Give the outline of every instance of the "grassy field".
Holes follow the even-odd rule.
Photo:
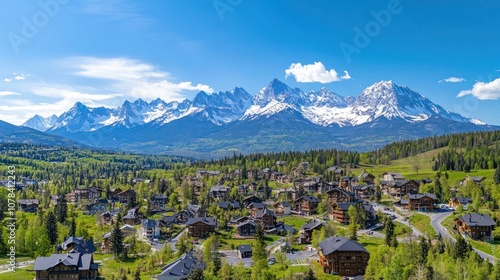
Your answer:
[[[411,232],[411,228],[403,224],[397,222],[393,224],[395,225],[394,231],[397,237],[404,237],[406,234]],[[381,228],[375,231],[382,233],[385,233],[385,229],[383,228]]]
[[[16,269],[14,272],[10,272],[0,273],[0,280],[10,280],[14,279],[19,280],[30,280],[35,278],[35,272],[31,271],[29,271],[33,269],[33,265],[29,265],[31,266]]]
[[[418,213],[413,213],[415,214],[411,215],[409,220],[412,226],[416,228],[425,235],[429,237],[433,238],[437,235],[433,227],[431,226],[430,221],[430,217],[426,215]]]
[[[311,220],[308,218],[297,216],[282,216],[277,219],[278,221],[282,221],[286,224],[291,226],[298,230],[305,224]]]

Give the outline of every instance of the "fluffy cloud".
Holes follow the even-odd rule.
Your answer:
[[[439,81],[439,83],[446,82],[453,83],[457,83],[467,81],[463,78],[455,77],[450,77]]]
[[[471,95],[481,100],[495,100],[500,99],[500,78],[498,78],[488,83],[482,82],[477,82],[474,84],[472,89],[468,90],[464,90],[459,93],[456,97],[462,97],[467,95]]]
[[[108,91],[113,92],[122,93],[132,98],[141,98],[147,100],[155,99],[159,97],[167,101],[182,100],[185,98],[183,91],[204,91],[211,94],[213,90],[210,86],[202,84],[194,84],[190,81],[174,82],[170,74],[160,70],[149,64],[140,61],[127,58],[106,58],[84,57],[74,57],[66,61],[68,67],[74,68],[74,74],[78,76],[95,79],[106,80],[110,82],[108,86]]]
[[[348,72],[344,70],[344,76],[339,76],[335,69],[326,70],[325,66],[320,62],[314,62],[316,63],[305,65],[300,64],[302,63],[292,63],[289,68],[285,70],[286,77],[294,76],[297,82],[306,83],[315,82],[326,83],[335,82],[351,78]]]
[[[18,81],[23,80],[24,80],[31,75],[27,74],[19,73],[21,74],[14,73],[12,74],[15,76],[11,77],[4,78],[4,82],[10,82],[14,80]]]
[[[20,94],[15,92],[9,91],[0,91],[0,96],[7,96],[16,95],[20,95]]]

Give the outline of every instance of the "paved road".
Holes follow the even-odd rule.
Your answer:
[[[432,226],[436,231],[438,233],[444,238],[448,238],[454,242],[456,242],[456,239],[452,236],[451,235],[446,228],[442,226],[441,222],[447,217],[453,213],[451,212],[440,212],[442,213],[431,214],[431,224]],[[486,259],[491,263],[495,264],[494,263],[498,261],[498,259],[497,258],[482,251],[478,250],[474,248],[474,251],[484,259]]]

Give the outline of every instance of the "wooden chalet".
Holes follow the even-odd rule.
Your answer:
[[[130,202],[131,201],[135,201],[136,197],[136,193],[135,191],[131,189],[127,189],[127,190],[121,192],[117,194],[118,201],[123,204],[126,204]]]
[[[426,193],[422,194],[412,194],[408,195],[408,200],[409,210],[429,212],[434,210],[434,204],[438,201],[435,195],[433,194],[429,194]]]
[[[255,221],[251,220],[246,220],[240,223],[241,224],[236,225],[236,231],[239,236],[254,236],[255,234],[257,225]]]
[[[309,223],[304,224],[300,230],[299,231],[299,244],[306,244],[311,242],[312,238],[312,234],[314,230],[319,230],[323,227],[323,223],[317,219],[313,219],[308,222]]]
[[[375,176],[367,172],[362,172],[358,177],[359,180],[361,180],[368,185],[374,185],[375,183]]]
[[[229,190],[229,187],[222,185],[215,185],[211,187],[209,192],[211,197],[215,199],[222,200],[226,198],[228,194]]]
[[[346,202],[352,202],[357,200],[356,195],[353,193],[349,191],[333,186],[330,186],[327,188],[325,188],[325,192],[328,196],[329,199],[331,203]]]
[[[237,246],[237,253],[239,258],[242,259],[247,258],[251,258],[252,256],[252,248],[250,244],[244,244]]]
[[[301,213],[308,215],[315,213],[316,213],[318,204],[321,203],[319,199],[313,196],[303,196],[298,199],[294,201],[294,204],[295,210]]]
[[[254,217],[255,221],[259,222],[264,230],[269,230],[275,227],[277,219],[274,213],[274,211],[267,209],[263,208],[265,209],[259,209],[256,213]]]
[[[458,209],[458,207],[463,207],[473,202],[471,198],[457,197],[452,197],[454,198],[450,198],[449,202],[449,206],[453,208]]]
[[[216,219],[211,217],[207,217],[203,218],[198,217],[196,218],[189,218],[187,222],[188,228],[188,236],[201,238],[208,237],[211,233],[215,232],[216,226],[217,228],[217,223]]]
[[[122,219],[124,223],[130,225],[134,225],[139,224],[144,217],[142,213],[140,212],[138,208],[135,208],[128,210],[127,213]]]
[[[274,212],[278,215],[290,215],[292,207],[290,203],[286,201],[279,201],[281,202],[276,202],[274,205]]]
[[[475,214],[466,214],[455,219],[455,224],[454,228],[461,234],[472,239],[477,240],[487,241],[488,242],[493,241],[493,236],[492,232],[494,231],[496,224],[494,220],[487,214],[473,213]]]
[[[58,254],[53,254],[47,257],[37,257],[35,261],[33,269],[36,273],[34,280],[64,279],[98,279],[98,264],[94,262],[92,254],[84,254],[77,252],[74,253]]]
[[[86,200],[88,204],[91,204],[96,202],[102,196],[102,192],[100,189],[90,188],[75,188],[74,190],[67,195],[68,201],[70,203],[80,203],[82,199],[83,200]]]
[[[388,190],[388,194],[394,197],[401,197],[407,194],[418,194],[420,186],[420,183],[414,180],[397,180],[399,181],[395,181],[390,184]]]
[[[328,238],[319,243],[318,256],[319,254],[319,263],[322,267],[325,273],[352,277],[364,275],[370,256],[369,252],[358,242],[342,237],[328,237]]]
[[[17,202],[18,210],[20,211],[33,213],[37,212],[39,204],[39,200],[37,199],[18,199]]]
[[[148,203],[148,211],[151,212],[163,212],[167,211],[167,204],[168,196],[162,195],[155,195],[151,197]]]

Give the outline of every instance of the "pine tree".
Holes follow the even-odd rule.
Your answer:
[[[72,218],[70,225],[69,232],[69,236],[75,236],[76,230],[76,223],[74,218]]]
[[[303,279],[306,280],[316,280],[318,279],[315,275],[313,270],[310,267],[309,269],[305,275]]]
[[[115,223],[115,225],[112,232],[111,231],[110,242],[111,250],[114,254],[115,258],[116,258],[121,255],[124,251],[124,246],[123,242],[124,238],[119,226],[119,223]]]
[[[396,247],[397,245],[397,238],[396,238],[394,230],[395,230],[395,226],[393,222],[391,217],[386,217],[385,220],[385,241],[386,245]]]
[[[495,171],[494,176],[494,180],[495,184],[498,184],[496,185],[500,184],[500,164],[499,164]]]
[[[57,222],[56,218],[53,212],[48,212],[46,218],[45,225],[47,232],[48,238],[51,245],[55,245],[57,241],[58,237],[58,233]]]
[[[67,202],[63,195],[58,201],[54,209],[55,214],[58,222],[63,223],[66,221],[67,215]]]
[[[138,267],[134,275],[134,280],[140,280],[141,279],[140,276],[140,270]]]
[[[188,280],[204,280],[203,270],[196,268],[194,269],[192,269],[188,275]]]
[[[429,251],[429,244],[424,236],[421,236],[420,238],[419,247],[419,251],[418,260],[420,264],[425,264],[427,260],[427,256]]]

